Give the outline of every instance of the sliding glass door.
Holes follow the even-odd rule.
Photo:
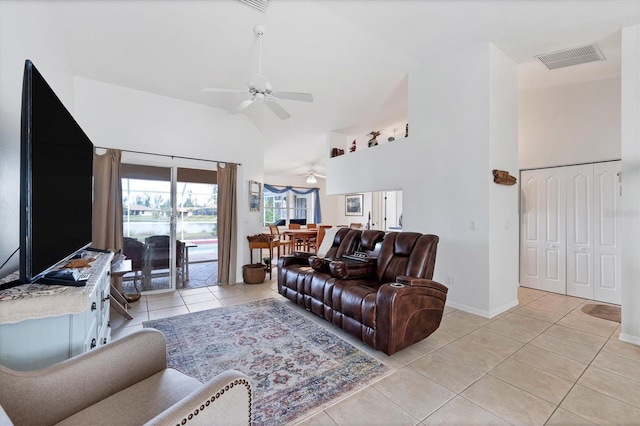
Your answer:
[[[217,221],[217,184],[216,171],[185,168],[177,168],[177,216],[176,237],[181,250],[182,257],[178,263],[178,287],[193,288],[213,285],[217,283],[218,230]]]
[[[126,293],[135,292],[137,288],[144,292],[161,290],[171,290],[175,288],[174,277],[175,253],[172,228],[173,223],[172,168],[163,167],[123,164],[122,188],[123,210],[123,233],[124,237],[123,254],[132,261],[132,274],[127,274],[122,281]],[[134,288],[127,289],[127,284],[133,284]]]
[[[123,254],[132,261],[132,273],[124,275],[123,286],[125,293],[170,291],[176,289],[208,286],[217,284],[217,184],[215,171],[174,167],[164,167],[129,164],[123,164],[122,186],[123,190],[123,229],[124,241]]]

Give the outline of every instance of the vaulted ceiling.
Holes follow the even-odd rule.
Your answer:
[[[58,19],[67,39],[74,75],[230,110],[247,97],[241,94],[201,92],[206,87],[245,89],[252,73],[258,70],[258,40],[253,31],[254,25],[265,24],[266,30],[262,43],[262,70],[276,91],[311,92],[315,98],[313,104],[284,100],[279,102],[293,117],[282,121],[262,105],[252,105],[243,111],[266,137],[265,174],[296,174],[305,172],[312,162],[322,174],[326,152],[327,133],[362,134],[405,121],[407,116],[407,74],[417,63],[437,61],[440,54],[467,46],[490,41],[519,64],[520,90],[614,77],[620,73],[620,28],[639,23],[640,0],[543,1],[539,0],[461,1],[379,0],[271,0],[264,14],[236,0],[56,1]],[[539,54],[598,41],[606,57],[606,61],[550,71],[532,56]]]

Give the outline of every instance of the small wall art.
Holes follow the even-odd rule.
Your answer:
[[[363,216],[363,194],[353,194],[349,195],[345,195],[345,216]]]
[[[250,211],[260,211],[262,186],[261,182],[253,181],[249,181],[249,205]]]

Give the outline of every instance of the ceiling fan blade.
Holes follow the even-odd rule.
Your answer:
[[[308,93],[290,92],[275,92],[275,96],[280,99],[300,101],[309,102],[313,102],[313,98],[312,94]]]
[[[244,94],[247,93],[247,89],[235,89],[215,88],[205,88],[201,90],[203,91],[201,92],[207,92],[228,93],[240,93]]]
[[[275,114],[281,119],[283,120],[287,119],[291,117],[290,114],[286,111],[278,104],[274,101],[269,100],[265,99],[265,105]]]
[[[241,112],[255,101],[251,100],[250,98],[249,100],[245,100],[240,103],[237,107],[232,110],[232,113],[236,114]]]
[[[326,179],[326,176],[317,174],[318,173],[314,173],[315,176],[319,178]]]
[[[260,92],[264,92],[268,90],[269,84],[266,78],[266,77],[263,76],[259,74],[253,73],[251,79],[250,86],[254,88]]]

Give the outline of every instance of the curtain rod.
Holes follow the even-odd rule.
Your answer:
[[[199,158],[179,156],[173,155],[153,153],[140,151],[121,149],[118,150],[125,152],[140,154],[160,156],[174,158],[200,161],[220,163],[226,163],[235,164],[228,161],[223,161],[203,159]],[[93,145],[95,148],[104,149],[117,149],[119,148],[110,148],[98,146]],[[243,165],[240,163],[234,163],[241,167]]]
[[[298,186],[296,185],[276,185],[268,184],[267,182],[267,185],[278,188],[286,188],[288,187],[306,189],[321,189],[318,187]]]

